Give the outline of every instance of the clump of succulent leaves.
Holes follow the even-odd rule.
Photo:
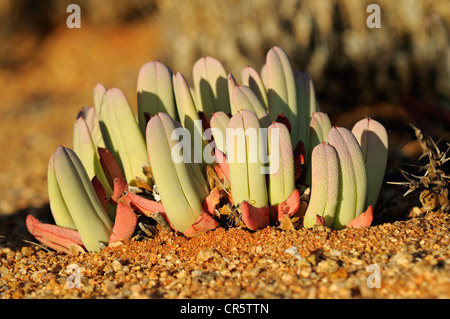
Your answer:
[[[415,164],[408,164],[409,168],[416,170],[412,172],[405,170],[399,169],[406,181],[398,182],[388,182],[390,183],[404,186],[409,189],[403,194],[406,196],[414,191],[419,191],[419,199],[422,206],[422,210],[425,212],[440,210],[445,212],[450,211],[449,193],[450,183],[450,176],[449,172],[450,162],[448,155],[450,152],[450,143],[446,143],[446,151],[441,150],[431,136],[425,134],[418,128],[410,123],[415,138],[419,143],[422,153]]]
[[[306,72],[294,71],[287,55],[281,48],[274,46],[268,51],[265,64],[259,72],[249,66],[242,70],[239,81],[217,60],[208,56],[200,58],[193,66],[192,87],[181,73],[173,73],[170,68],[158,61],[151,61],[140,69],[137,84],[137,117],[133,112],[123,92],[117,88],[107,88],[99,83],[94,89],[94,106],[82,108],[73,127],[73,149],[59,146],[50,159],[48,171],[48,189],[50,206],[56,225],[43,223],[30,215],[27,219],[27,227],[35,238],[54,249],[70,253],[79,250],[97,251],[110,242],[132,238],[140,216],[152,217],[161,225],[191,237],[218,227],[240,227],[253,231],[269,226],[285,228],[312,227],[322,225],[334,228],[370,226],[374,207],[380,192],[387,160],[388,140],[385,128],[374,119],[366,118],[356,123],[351,131],[343,127],[333,127],[327,114],[321,111],[316,101],[312,79]]]

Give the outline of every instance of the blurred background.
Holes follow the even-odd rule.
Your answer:
[[[444,136],[450,129],[450,6],[448,0],[369,0],[221,0],[149,0],[0,0],[0,214],[49,212],[46,179],[48,160],[58,145],[72,146],[72,125],[81,107],[93,104],[92,91],[97,82],[123,89],[132,107],[136,110],[136,85],[139,69],[146,62],[156,59],[183,73],[190,82],[193,63],[204,54],[220,59],[228,71],[240,76],[241,69],[248,65],[260,70],[270,46],[281,46],[290,56],[293,67],[308,72],[313,78],[318,101],[322,109],[329,114],[334,124],[351,128],[356,121],[368,115],[382,122],[389,129],[391,153],[387,176],[397,181],[396,169],[400,162],[414,160],[421,153],[415,142],[404,145],[411,137],[407,124],[411,122],[437,139]],[[370,29],[366,26],[367,6],[373,2],[381,7],[381,29]],[[70,14],[65,10],[71,2],[81,7],[81,29],[69,29],[65,21]],[[398,199],[387,198],[389,204]],[[416,202],[418,196],[408,198]]]

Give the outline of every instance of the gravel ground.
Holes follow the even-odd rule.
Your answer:
[[[15,232],[24,226],[19,223],[10,222],[11,234],[3,238],[0,251],[0,298],[8,298],[198,298],[237,298],[241,299],[266,298],[444,298],[450,298],[450,238],[449,234],[450,218],[448,214],[430,212],[424,217],[358,229],[331,230],[323,227],[287,231],[269,227],[255,232],[245,230],[220,228],[191,239],[158,228],[157,235],[139,241],[119,242],[105,248],[100,253],[87,253],[70,256],[50,251],[44,247],[19,240],[33,240],[24,234]],[[74,286],[79,277],[79,287]]]

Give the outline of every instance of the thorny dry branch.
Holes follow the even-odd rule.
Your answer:
[[[427,212],[440,209],[443,211],[450,211],[450,206],[448,196],[449,195],[450,175],[448,175],[448,166],[445,165],[450,162],[450,143],[446,143],[447,147],[446,151],[441,151],[438,146],[439,142],[435,143],[433,139],[428,135],[424,135],[420,129],[411,124],[410,125],[414,131],[414,135],[418,142],[422,150],[422,154],[419,158],[418,163],[426,157],[427,163],[423,165],[419,164],[406,164],[411,167],[418,168],[418,172],[414,174],[401,169],[398,169],[407,181],[401,182],[388,182],[391,184],[406,186],[409,188],[404,195],[405,196],[417,190],[421,190],[419,197],[422,206]]]

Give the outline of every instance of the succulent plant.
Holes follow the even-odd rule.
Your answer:
[[[373,180],[369,190],[368,185],[367,171],[378,169],[378,173],[383,177],[386,163],[384,154],[377,158],[378,154],[374,155],[375,160],[367,159],[371,151],[377,151],[377,147],[372,150],[373,141],[368,143],[366,137],[357,139],[353,133],[344,127],[332,127],[328,134],[328,144],[324,142],[314,147],[311,160],[312,168],[312,187],[310,203],[304,218],[304,227],[311,227],[316,224],[323,224],[333,228],[368,226],[372,223],[374,202],[369,202],[367,198],[373,198],[379,194],[381,183]],[[356,123],[354,132],[358,134],[359,128],[368,119]],[[377,127],[379,134],[383,136],[384,129],[381,125]],[[378,152],[387,154],[387,144],[383,147]],[[328,198],[324,204],[323,198]],[[364,155],[361,147],[365,148]],[[362,135],[367,133],[361,130]]]
[[[50,160],[48,168],[48,189],[51,209],[56,225],[43,224],[30,214],[27,218],[27,226],[31,234],[48,246],[71,254],[71,245],[77,245],[85,248],[89,251],[99,251],[102,243],[123,239],[130,239],[136,225],[136,216],[125,206],[120,206],[116,217],[117,221],[114,225],[107,212],[106,196],[101,192],[96,191],[88,176],[86,171],[78,156],[70,149],[61,146],[56,149]]]
[[[367,184],[366,170],[360,146],[352,133],[347,129],[340,127],[334,127],[329,131],[328,140],[330,145],[334,146],[337,152],[339,160],[339,169],[341,180],[339,187],[339,196],[337,209],[333,225],[334,228],[342,228],[352,220],[360,215],[366,208]]]
[[[387,135],[382,124],[367,118],[355,124],[352,132],[345,128],[332,126],[329,117],[318,109],[311,79],[307,73],[293,70],[286,52],[275,46],[270,49],[260,74],[249,66],[241,71],[241,84],[214,58],[206,56],[199,59],[193,67],[193,89],[181,73],[174,73],[160,61],[147,62],[140,70],[137,83],[138,115],[134,115],[122,91],[97,84],[94,89],[94,107],[83,108],[74,124],[73,135],[73,150],[60,146],[50,160],[48,176],[49,201],[56,225],[44,224],[31,215],[27,219],[27,228],[37,239],[55,249],[70,253],[78,246],[97,252],[106,243],[121,239],[130,240],[140,214],[153,218],[162,226],[191,237],[220,226],[243,227],[253,230],[294,221],[308,227],[320,224],[335,228],[369,226],[372,220],[372,210],[380,190],[387,154]],[[305,189],[311,189],[308,201]]]
[[[172,151],[176,142],[170,138],[174,129],[186,130],[174,121],[170,116],[165,113],[159,113],[151,118],[147,126],[147,141],[150,163],[159,194],[164,205],[165,212],[175,229],[181,232],[186,232],[194,223],[203,211],[202,204],[210,192],[205,179],[197,163],[183,162],[177,163],[172,160]]]

